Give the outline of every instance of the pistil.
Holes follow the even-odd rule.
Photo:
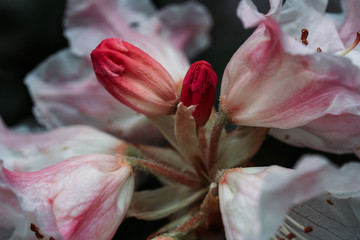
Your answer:
[[[207,157],[207,170],[210,170],[214,164],[217,158],[219,140],[220,140],[221,133],[226,124],[230,121],[230,119],[229,115],[226,110],[221,106],[223,105],[219,105],[219,111],[215,121],[215,123],[213,127],[210,140],[208,156]]]
[[[340,56],[344,56],[346,55],[356,47],[360,41],[360,32],[357,32],[357,35],[355,41],[346,49],[340,54]]]

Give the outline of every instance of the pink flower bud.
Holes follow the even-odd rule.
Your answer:
[[[181,102],[186,106],[197,105],[193,113],[197,126],[201,126],[205,124],[209,117],[212,110],[216,89],[217,80],[217,76],[208,62],[204,61],[199,61],[192,64],[189,69],[185,77],[182,88],[181,97]]]
[[[174,112],[176,108],[178,97],[176,84],[164,67],[159,63],[143,51],[133,45],[118,39],[113,38],[102,41],[99,45],[91,54],[93,66],[97,79],[105,88],[108,92],[118,100],[129,107],[138,112],[150,116],[156,116],[170,114]]]

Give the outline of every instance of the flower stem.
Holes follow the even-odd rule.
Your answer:
[[[137,158],[133,157],[125,156],[125,161],[129,163],[132,167],[138,170],[142,170],[143,171],[152,173],[153,175],[157,175],[162,176],[166,178],[187,186],[194,187],[199,187],[199,188],[203,187],[203,186],[202,182],[184,173],[182,173],[168,166],[163,165],[153,161]]]
[[[225,125],[230,121],[230,117],[226,110],[220,105],[219,106],[219,111],[216,118],[215,123],[212,130],[209,147],[209,150],[207,158],[207,170],[211,169],[213,165],[214,165],[217,158],[218,146],[221,134],[222,131]]]
[[[200,211],[199,211],[185,222],[175,229],[169,232],[151,239],[154,240],[160,240],[167,239],[165,240],[172,239],[181,239],[184,237],[189,233],[198,227],[199,225],[205,221],[206,215],[206,214]]]

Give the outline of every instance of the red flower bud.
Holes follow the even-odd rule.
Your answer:
[[[150,116],[156,116],[170,114],[175,111],[178,101],[178,96],[176,84],[167,71],[160,63],[138,48],[133,45],[119,39],[112,38],[102,41],[97,48],[92,51],[91,55],[94,71],[98,80],[105,88],[108,92],[118,100],[129,107],[138,112]]]
[[[192,64],[189,69],[184,79],[180,99],[182,103],[186,106],[196,105],[193,115],[197,126],[201,126],[205,124],[209,117],[212,110],[214,98],[215,98],[217,80],[217,76],[208,62],[204,61],[199,61]]]

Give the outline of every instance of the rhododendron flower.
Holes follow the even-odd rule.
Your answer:
[[[65,31],[70,47],[53,55],[27,76],[26,81],[35,105],[34,112],[39,122],[50,128],[66,125],[77,124],[87,124],[111,133],[123,139],[135,142],[158,142],[162,139],[160,135],[145,118],[112,98],[97,82],[91,64],[90,53],[102,40],[112,37],[117,37],[136,45],[164,66],[177,84],[181,84],[189,65],[185,52],[192,56],[207,46],[209,41],[208,36],[211,20],[207,11],[202,5],[193,2],[184,4],[170,5],[160,10],[156,10],[153,4],[148,0],[144,0],[131,2],[122,0],[93,0],[89,1],[73,0],[68,0],[64,19]]]
[[[221,176],[219,188],[219,196],[221,212],[227,240],[258,239],[336,239],[340,236],[344,239],[358,239],[360,235],[360,222],[357,203],[359,201],[360,179],[359,175],[360,163],[349,163],[337,169],[324,159],[318,156],[308,156],[301,160],[293,170],[275,166],[260,168],[242,168],[227,170]]]
[[[175,112],[178,99],[177,87],[170,75],[158,62],[141,50],[133,45],[118,39],[111,38],[103,41],[92,51],[91,56],[95,74],[100,83],[104,86],[107,91],[118,100],[136,111],[149,116],[155,116],[171,114]]]
[[[217,80],[217,76],[212,67],[208,62],[204,61],[199,61],[192,64],[189,69],[184,79],[181,92],[181,97],[180,99],[183,104],[188,107],[189,106],[194,105],[195,109],[193,113],[194,118],[197,126],[201,126],[205,124],[209,118],[211,112],[212,112],[216,89]]]
[[[36,172],[12,172],[3,167],[0,173],[0,197],[3,201],[0,206],[2,213],[6,213],[7,222],[1,221],[0,234],[3,238],[22,239],[41,239],[45,237],[49,239],[111,239],[124,216],[131,201],[134,181],[131,167],[119,156],[100,154],[93,154],[74,157]]]
[[[64,160],[70,157],[93,153],[120,154],[126,154],[127,147],[126,143],[110,135],[87,126],[78,126],[64,127],[47,132],[33,133],[16,133],[7,129],[0,120],[0,159],[4,160],[4,165],[7,169],[25,172],[30,171],[36,171]]]
[[[326,1],[287,1],[282,8],[282,1],[271,1],[271,8],[268,14],[264,15],[258,12],[254,4],[248,0],[239,2],[238,14],[246,27],[259,26],[253,34],[239,49],[234,55],[226,68],[223,78],[221,89],[221,105],[228,113],[232,122],[242,125],[258,126],[276,128],[270,131],[281,139],[300,146],[306,146],[337,153],[344,153],[355,151],[359,146],[358,142],[359,138],[353,134],[359,130],[360,88],[360,72],[359,51],[355,47],[360,39],[358,25],[349,23],[360,5],[354,1],[344,1],[347,16],[345,22],[339,28],[336,22],[325,14]],[[279,129],[290,129],[302,126],[301,130],[291,130],[287,132]],[[340,127],[350,123],[351,127],[347,128]],[[341,142],[345,138],[351,138],[345,143]],[[336,129],[337,134],[328,134]]]

